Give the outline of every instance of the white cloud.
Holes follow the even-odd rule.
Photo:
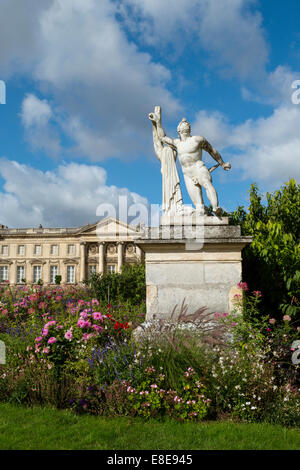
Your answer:
[[[27,95],[23,101],[22,105],[21,118],[23,123],[26,128],[33,126],[44,126],[48,124],[49,120],[53,115],[51,107],[45,99],[43,100],[38,99],[35,95],[31,94],[27,94]]]
[[[0,64],[1,78],[5,79],[16,73],[30,73],[38,57],[40,44],[39,37],[39,19],[42,11],[46,10],[51,4],[53,0],[28,0],[24,1],[16,0],[1,0],[0,11],[0,42],[1,46],[0,51]]]
[[[166,85],[171,76],[169,70],[160,64],[154,62],[149,54],[140,52],[134,42],[129,42],[115,17],[115,6],[113,2],[106,0],[99,2],[92,0],[55,0],[49,9],[43,12],[40,18],[40,35],[41,47],[39,59],[34,71],[34,77],[49,88],[53,93],[62,113],[61,121],[64,131],[73,141],[72,153],[87,156],[94,161],[100,161],[110,156],[125,156],[139,153],[144,149],[145,139],[150,141],[147,114],[152,111],[156,104],[161,104],[170,115],[180,109],[179,104],[167,89]]]
[[[186,0],[170,1],[152,0],[100,0],[26,0],[26,4],[17,0],[3,0],[1,7],[0,28],[0,44],[5,44],[0,53],[0,72],[25,73],[37,80],[43,91],[51,93],[57,125],[73,143],[69,150],[74,155],[86,156],[93,161],[100,161],[111,156],[127,157],[140,154],[151,142],[147,115],[157,103],[161,105],[167,118],[181,111],[181,106],[167,88],[171,73],[167,67],[154,61],[149,53],[143,52],[135,35],[135,42],[126,35],[126,28],[142,32],[143,38],[160,49],[167,42],[193,48],[196,52],[199,44],[210,54],[214,65],[243,79],[259,75],[267,59],[267,48],[261,24],[261,18],[252,0]],[[43,149],[57,156],[60,149],[58,136],[53,128],[47,133],[44,126],[44,134],[41,140]],[[34,148],[40,148],[36,135],[29,136]],[[123,21],[116,15],[123,12]]]
[[[186,41],[196,47],[197,37],[204,49],[210,53],[210,61],[211,65],[231,76],[236,76],[241,79],[256,78],[264,73],[265,67],[268,57],[268,47],[264,35],[262,24],[262,17],[260,13],[255,7],[256,1],[252,0],[179,0],[170,2],[158,0],[120,0],[120,9],[127,21],[128,26],[134,31],[139,30],[144,40],[151,45],[158,45],[161,49],[166,41],[175,44]]]
[[[26,165],[22,165],[14,161],[9,161],[3,158],[0,167],[0,175],[5,181],[4,188],[5,192],[0,193],[1,223],[13,227],[24,227],[37,226],[41,223],[45,227],[58,226],[65,227],[80,226],[88,222],[92,223],[99,219],[96,214],[98,206],[103,203],[112,205],[117,210],[120,196],[126,197],[128,206],[135,203],[139,203],[147,206],[147,200],[126,188],[120,188],[106,185],[107,174],[105,170],[98,166],[72,163],[60,165],[56,170],[43,172]]]
[[[235,125],[231,124],[227,117],[217,112],[213,113],[199,112],[192,127],[194,135],[204,135],[215,147],[224,152],[226,159],[231,158],[233,165],[233,170],[243,170],[243,177],[263,182],[274,187],[292,177],[300,179],[300,134],[299,130],[300,114],[300,106],[293,105],[289,106],[282,105],[274,110],[269,117],[248,120],[241,124]]]
[[[34,150],[40,149],[45,151],[56,157],[60,153],[61,149],[60,141],[58,133],[53,124],[54,118],[53,112],[51,107],[47,100],[41,100],[33,94],[27,94],[22,103],[21,110],[21,120],[25,128],[26,137],[30,144]]]
[[[73,155],[87,156],[92,160],[99,161],[110,156],[119,156],[138,155],[145,147],[145,140],[151,141],[147,116],[157,104],[161,104],[169,115],[180,110],[180,106],[178,102],[167,89],[167,83],[171,76],[170,71],[162,65],[153,61],[150,54],[140,51],[135,43],[129,40],[116,18],[116,3],[111,0],[50,0],[41,3],[36,0],[26,0],[26,7],[16,0],[5,1],[4,15],[0,15],[0,34],[1,44],[6,44],[6,48],[0,50],[0,75],[9,70],[11,74],[26,74],[38,82],[44,94],[50,93],[55,111],[57,123],[74,144],[71,149]],[[47,145],[53,153],[49,138]],[[19,29],[15,30],[15,25],[20,25]],[[52,147],[57,148],[56,141]]]

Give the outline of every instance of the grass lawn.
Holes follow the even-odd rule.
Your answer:
[[[233,423],[229,421],[192,423],[181,423],[168,420],[161,422],[154,420],[148,422],[139,419],[119,418],[111,419],[86,415],[78,416],[69,411],[36,407],[32,408],[0,403],[0,450],[75,450],[91,449],[104,450],[254,450],[300,450],[300,430],[265,424],[253,424]]]

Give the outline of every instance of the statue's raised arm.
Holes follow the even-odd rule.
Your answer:
[[[167,138],[161,123],[161,106],[156,106],[153,113],[148,114],[153,126],[153,139],[154,149],[157,156],[161,163],[162,183],[162,202],[164,214],[175,214],[181,213],[183,205],[179,178],[176,166],[176,158],[177,156],[176,149],[171,138]]]

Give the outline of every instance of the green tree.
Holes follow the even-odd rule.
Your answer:
[[[292,179],[278,190],[273,193],[266,193],[267,204],[263,206],[262,199],[256,184],[251,184],[250,195],[250,205],[247,213],[242,205],[231,215],[231,223],[241,225],[242,234],[253,236],[253,243],[244,249],[243,256],[243,280],[248,283],[250,289],[263,291],[263,299],[261,306],[262,312],[278,317],[283,313],[299,318],[300,308],[299,302],[300,296],[300,249],[299,245],[300,227],[300,185]]]

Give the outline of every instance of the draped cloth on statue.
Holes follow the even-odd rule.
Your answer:
[[[179,177],[176,165],[176,152],[166,145],[160,152],[161,167],[162,179],[162,198],[163,212],[166,214],[173,214],[181,212],[183,204]]]

